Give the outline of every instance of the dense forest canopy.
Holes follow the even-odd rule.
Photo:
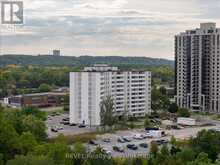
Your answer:
[[[47,87],[52,89],[58,87],[69,87],[69,73],[73,71],[78,71],[82,69],[82,67],[59,66],[31,66],[9,65],[3,68],[0,68],[0,98],[7,96],[19,94],[32,93],[40,92],[41,90],[42,84],[50,86]],[[129,65],[119,67],[125,69],[137,69],[148,70],[152,72],[153,81],[154,85],[156,83],[166,83],[168,84],[173,82],[174,76],[174,71],[172,67],[168,66],[152,67],[144,66],[130,65]]]
[[[128,65],[155,66],[159,66],[164,65],[173,67],[174,66],[174,62],[170,60],[142,57],[130,57],[110,56],[82,56],[78,57],[68,56],[62,56],[42,55],[35,56],[25,55],[2,55],[4,56],[0,56],[0,67],[4,67],[11,64],[25,66],[31,65],[50,66],[85,66],[99,63],[103,63],[117,66],[120,65]]]

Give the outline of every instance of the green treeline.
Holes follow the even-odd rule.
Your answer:
[[[122,158],[113,158],[109,156],[103,151],[99,147],[93,152],[88,151],[84,145],[78,141],[68,143],[65,137],[61,135],[52,141],[49,141],[46,134],[46,127],[44,123],[47,115],[36,108],[29,107],[21,110],[10,109],[6,109],[1,106],[0,109],[0,164],[3,165],[74,165],[220,165],[220,134],[213,131],[208,131],[204,130],[198,133],[197,137],[182,141],[179,141],[172,137],[171,140],[171,144],[160,147],[155,143],[151,144],[149,156],[144,157]]]
[[[143,57],[130,57],[110,56],[82,56],[78,57],[70,56],[62,56],[42,55],[37,56],[23,55],[2,55],[4,56],[0,56],[0,67],[5,67],[5,66],[14,64],[15,65],[27,66],[31,65],[40,66],[68,66],[75,67],[84,66],[103,63],[101,64],[107,64],[117,66],[122,65],[126,66],[126,65],[147,66],[159,66],[164,65],[173,67],[174,66],[174,62],[170,60],[163,59],[159,59]]]
[[[54,67],[30,66],[9,65],[9,66],[0,69],[0,98],[11,95],[31,93],[42,92],[47,91],[56,87],[69,86],[69,73],[72,71],[80,71],[83,67],[69,67],[65,66],[61,67],[57,67],[53,66]],[[166,83],[173,82],[173,77],[174,73],[173,68],[168,66],[164,67],[163,66],[159,67],[144,67],[129,65],[131,66],[120,66],[120,68],[128,70],[133,68],[152,71],[153,77],[153,81],[159,77],[161,78],[161,82],[155,81],[156,84],[162,83]]]

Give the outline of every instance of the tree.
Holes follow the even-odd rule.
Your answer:
[[[32,115],[37,118],[41,120],[46,120],[47,117],[45,112],[40,111],[37,107],[26,107],[24,108],[20,111],[21,115],[25,116]]]
[[[201,131],[197,134],[197,137],[193,138],[191,141],[191,146],[197,155],[198,154],[202,152],[207,153],[209,158],[213,161],[215,161],[217,159],[218,155],[220,152],[220,134],[216,132],[212,131],[208,131],[205,130]]]
[[[19,141],[21,146],[20,145],[22,153],[22,154],[26,155],[28,153],[34,150],[34,149],[37,144],[37,143],[33,135],[29,132],[25,132],[19,137]]]
[[[54,143],[50,145],[49,144],[48,154],[47,152],[48,157],[52,159],[56,165],[67,164],[66,162],[68,162],[72,160],[70,159],[69,159],[65,156],[70,153],[71,154],[70,150],[67,144],[63,143],[55,142],[57,143]]]
[[[152,97],[152,108],[156,113],[156,111],[161,109],[161,104],[160,100],[161,94],[159,90],[157,89],[155,88],[157,87],[153,87],[151,95],[152,95],[151,99]]]
[[[165,87],[162,86],[162,88],[161,86],[159,90],[162,95],[166,95],[167,91]]]
[[[140,157],[135,157],[137,158],[133,158],[132,163],[132,165],[143,165],[143,159]]]
[[[45,84],[41,84],[38,89],[40,93],[41,92],[49,92],[53,89],[52,88],[50,85],[43,83]]]
[[[27,115],[29,116],[25,116],[22,120],[23,130],[26,132],[31,132],[33,134],[37,141],[43,141],[45,140],[47,136],[46,132],[46,128],[45,123],[41,120],[38,119],[32,115]]]
[[[4,158],[2,159],[6,160],[12,158],[18,153],[19,153],[19,148],[18,144],[19,144],[18,136],[19,136],[16,131],[10,123],[4,118],[3,113],[4,112],[0,112],[0,153],[2,153]]]
[[[90,159],[89,157],[90,163],[92,165],[113,165],[113,162],[111,158],[103,151],[101,147],[97,147],[91,154]]]
[[[25,156],[21,155],[22,156],[17,156],[15,159],[11,160],[10,159],[7,163],[7,165],[55,165],[53,161],[53,160],[50,159],[44,156],[35,156],[29,155]]]
[[[64,100],[63,103],[63,110],[65,111],[69,111],[69,96],[64,96],[63,99]]]
[[[188,162],[193,161],[195,158],[195,151],[194,153],[193,149],[186,147],[180,152],[177,152],[176,156],[183,161]]]
[[[151,144],[150,151],[150,155],[153,155],[151,156],[156,157],[158,153],[159,149],[158,150],[158,146],[156,142],[152,141]]]
[[[178,111],[178,116],[181,117],[190,117],[190,113],[188,109],[184,108],[179,108]]]
[[[74,165],[82,164],[84,162],[83,155],[84,157],[86,153],[87,154],[86,148],[85,147],[82,143],[78,142],[77,142],[74,144],[73,155],[80,155],[78,157],[74,158],[73,162],[74,160]]]
[[[4,159],[2,158],[4,158],[3,154],[0,153],[0,165],[4,165]]]
[[[148,117],[146,117],[144,122],[144,126],[145,128],[151,126],[151,125],[150,121]]]
[[[152,108],[156,113],[159,110],[167,110],[169,108],[170,102],[169,98],[166,94],[166,93],[163,89],[162,87],[162,89],[158,89],[155,87],[153,87],[152,92]]]
[[[212,164],[210,159],[208,158],[208,154],[201,152],[203,153],[201,153],[197,156],[196,160],[187,164],[188,165],[215,165],[213,164]]]
[[[107,96],[104,100],[103,99],[100,106],[101,108],[100,112],[101,124],[103,126],[107,126],[112,127],[116,122],[116,117],[114,111],[115,111],[113,99],[112,100],[111,96]]]
[[[176,103],[172,103],[172,105],[171,103],[168,109],[169,112],[172,113],[176,113],[178,111],[178,107]]]
[[[126,105],[124,108],[124,110],[121,116],[121,121],[124,126],[127,122],[128,122],[129,118],[130,115],[128,110]]]
[[[168,147],[165,145],[164,144],[160,150],[160,152],[159,152],[154,160],[155,164],[166,165],[171,165],[169,163],[170,157],[170,153]]]

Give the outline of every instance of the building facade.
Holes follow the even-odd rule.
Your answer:
[[[131,115],[139,117],[145,116],[146,114],[151,112],[151,73],[143,71],[128,71],[124,72],[120,71],[117,67],[112,67],[101,65],[102,66],[86,67],[83,72],[74,72],[70,73],[70,123],[77,123],[89,125],[100,125],[100,102],[108,96],[111,96],[114,102],[114,108],[118,115],[122,115],[125,110]]]
[[[215,113],[219,113],[220,111],[220,75],[220,29],[216,27],[216,23],[202,23],[198,29],[188,30],[175,36],[175,72],[176,77],[175,79],[176,103],[181,107],[188,108],[192,110],[199,111],[205,111]]]
[[[60,50],[53,50],[53,56],[61,56]]]
[[[66,92],[64,93],[58,92],[50,92],[46,93],[40,93],[28,94],[13,96],[3,99],[5,100],[5,104],[8,104],[9,106],[16,107],[28,107],[30,106],[42,108],[40,107],[53,107],[60,106],[64,104],[64,99],[70,95]]]

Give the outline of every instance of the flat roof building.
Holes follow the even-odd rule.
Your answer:
[[[151,113],[151,73],[144,71],[121,71],[116,67],[112,67],[105,65],[98,65],[91,67],[85,67],[84,71],[80,72],[74,72],[70,73],[70,122],[73,123],[91,125],[100,125],[100,102],[108,96],[111,96],[113,100],[116,114],[120,116],[126,110],[131,115],[138,117],[144,117],[146,114]]]
[[[215,113],[220,113],[220,28],[216,28],[216,23],[202,23],[198,29],[188,30],[175,36],[175,79],[176,103],[181,107],[188,108],[192,110],[199,111],[203,111]]]
[[[5,103],[11,106],[16,107],[26,107],[30,106],[37,107],[52,107],[59,106],[63,105],[64,101],[64,98],[69,95],[68,94],[67,92],[50,92],[46,93],[40,93],[26,94],[13,96],[6,98],[5,99]]]
[[[53,50],[53,56],[61,56],[60,50]]]

